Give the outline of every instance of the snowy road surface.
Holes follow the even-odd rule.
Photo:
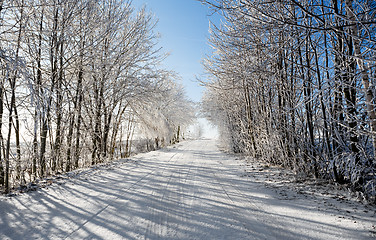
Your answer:
[[[286,192],[281,193],[250,176],[244,174],[245,163],[219,151],[214,140],[196,140],[181,143],[172,147],[136,156],[129,160],[124,160],[111,164],[78,172],[75,177],[63,178],[46,188],[9,198],[0,197],[0,239],[205,239],[323,239],[370,239],[374,237],[374,216],[359,206],[342,203],[343,209],[331,208],[330,199],[320,202],[317,198]],[[291,195],[295,198],[282,197]]]

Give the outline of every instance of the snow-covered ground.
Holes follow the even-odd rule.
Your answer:
[[[371,239],[376,236],[375,221],[375,208],[336,196],[326,184],[320,187],[307,183],[292,183],[287,172],[281,169],[268,167],[256,162],[241,160],[219,151],[214,140],[201,139],[193,141],[187,141],[165,149],[138,155],[132,158],[67,174],[53,180],[47,187],[13,197],[0,197],[0,239],[205,239],[353,239]]]

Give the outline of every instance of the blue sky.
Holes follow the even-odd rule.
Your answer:
[[[210,10],[199,2],[195,0],[133,0],[133,6],[138,8],[145,5],[149,11],[151,11],[159,21],[155,30],[160,33],[161,37],[159,44],[163,49],[164,52],[169,52],[170,56],[165,61],[165,65],[167,69],[175,71],[180,75],[188,97],[192,100],[196,102],[200,101],[203,89],[196,80],[196,76],[202,78],[204,71],[201,65],[201,61],[205,54],[210,54],[211,48],[207,42],[209,34],[209,20],[214,18],[211,14]]]

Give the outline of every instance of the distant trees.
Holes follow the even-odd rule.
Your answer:
[[[218,124],[233,151],[251,154],[276,164],[280,164],[312,176],[335,180],[340,183],[351,183],[352,187],[363,192],[369,197],[376,196],[375,158],[376,142],[375,86],[376,60],[376,3],[371,1],[336,0],[330,1],[269,1],[245,0],[241,1],[219,0],[202,1],[223,15],[225,22],[220,26],[213,26],[210,41],[216,52],[205,60],[204,65],[211,76],[206,83],[207,90],[204,99],[203,107],[211,119]]]
[[[166,143],[173,139],[179,127],[188,124],[193,116],[183,110],[174,112],[166,110],[166,106],[178,109],[192,109],[191,103],[185,99],[183,90],[175,81],[176,77],[173,73],[160,68],[160,63],[165,57],[157,47],[157,36],[154,31],[155,21],[150,13],[143,9],[136,11],[131,7],[131,1],[117,0],[94,1],[90,0],[16,0],[0,2],[0,145],[0,185],[8,192],[12,186],[53,174],[100,162],[122,155],[121,145],[124,135],[129,142],[136,128],[154,128],[154,132],[149,131],[150,139],[165,139]],[[154,116],[152,125],[143,121],[146,115]]]

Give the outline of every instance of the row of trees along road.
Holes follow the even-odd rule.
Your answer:
[[[204,64],[209,74],[203,106],[210,119],[218,125],[229,146],[233,151],[246,153],[266,160],[274,164],[278,164],[295,169],[299,173],[318,178],[333,180],[342,184],[348,184],[354,189],[363,193],[365,197],[375,201],[376,189],[375,165],[376,131],[375,97],[376,65],[376,1],[356,0],[311,0],[297,1],[293,0],[277,1],[242,0],[238,1],[224,0],[201,0],[224,18],[220,26],[212,25],[210,41],[216,52],[205,59]]]
[[[48,175],[68,171],[80,167],[102,162],[120,155],[128,155],[130,150],[130,141],[135,133],[142,129],[155,139],[156,145],[167,144],[177,138],[176,132],[192,119],[192,104],[185,100],[183,90],[177,81],[175,74],[160,67],[165,55],[156,47],[158,36],[153,30],[156,23],[151,14],[144,9],[136,11],[128,0],[106,0],[102,1],[86,0],[0,0],[0,184],[7,193],[12,186],[23,184]]]

